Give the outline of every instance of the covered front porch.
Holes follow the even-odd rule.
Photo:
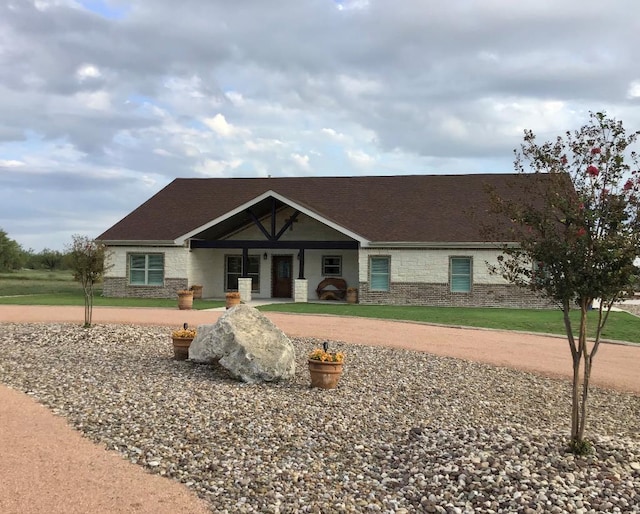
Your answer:
[[[257,300],[286,300],[300,302],[319,300],[316,290],[319,284],[328,278],[342,280],[345,287],[358,287],[358,273],[359,241],[349,234],[312,213],[306,212],[274,196],[268,196],[232,214],[228,217],[201,228],[188,236],[185,242],[189,247],[189,284],[203,284],[203,298],[223,298],[227,292],[239,291],[243,302],[248,303]]]

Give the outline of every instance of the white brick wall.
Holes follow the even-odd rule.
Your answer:
[[[391,281],[399,282],[447,283],[449,279],[449,256],[468,256],[473,258],[473,283],[478,284],[506,284],[502,277],[489,274],[485,260],[495,263],[500,250],[486,249],[376,249],[366,248],[361,250],[359,256],[357,250],[306,250],[305,255],[305,277],[308,281],[308,300],[317,300],[315,289],[322,280],[322,256],[342,256],[342,276],[350,287],[357,287],[359,281],[368,282],[369,255],[391,255]],[[190,249],[182,247],[154,247],[138,246],[134,247],[110,247],[110,261],[115,265],[105,273],[107,277],[127,277],[127,253],[165,253],[165,278],[185,278],[186,271],[189,285],[198,284],[203,286],[203,296],[207,298],[224,298],[225,255],[242,255],[241,250]],[[262,259],[265,250],[253,250],[249,253],[260,255],[260,291],[252,294],[253,298],[269,298],[271,294],[271,250],[266,250],[267,260]],[[293,278],[297,279],[299,272],[299,263],[296,249],[272,251],[278,255],[293,255]],[[333,233],[325,236],[331,239],[338,239],[338,233],[330,229]]]
[[[110,255],[109,263],[114,265],[104,275],[108,277],[127,277],[127,255],[131,253],[164,253],[165,278],[184,278],[187,271],[189,252],[187,248],[181,247],[138,246],[125,247],[113,246],[108,248]]]
[[[400,282],[448,283],[449,279],[449,260],[451,256],[471,257],[473,261],[473,283],[503,284],[507,283],[501,276],[490,274],[486,262],[497,263],[497,257],[502,252],[493,249],[386,249],[365,248],[361,250],[359,258],[359,281],[368,283],[369,263],[369,255],[387,255],[391,257],[391,282]]]

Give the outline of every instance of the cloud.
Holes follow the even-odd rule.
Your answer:
[[[221,137],[232,137],[240,135],[248,135],[249,131],[238,128],[227,122],[223,114],[218,113],[212,118],[204,118],[203,123]]]
[[[301,168],[306,170],[310,169],[309,160],[309,156],[307,155],[303,155],[296,153],[292,153],[291,158],[296,165]]]
[[[590,110],[605,110],[623,120],[630,131],[640,128],[640,90],[635,51],[640,44],[635,0],[621,0],[606,7],[594,0],[507,2],[503,0],[439,2],[435,0],[350,0],[305,2],[281,0],[277,9],[262,1],[182,0],[178,14],[175,2],[167,0],[26,0],[0,3],[0,178],[0,205],[5,206],[27,192],[34,202],[0,213],[0,226],[14,238],[33,237],[44,206],[55,220],[56,195],[66,187],[82,192],[87,201],[74,204],[77,220],[86,220],[89,206],[101,206],[99,233],[176,177],[200,176],[335,175],[512,171],[512,150],[520,144],[525,127],[548,139],[584,123]],[[57,236],[43,229],[39,238],[48,247],[60,247]],[[73,216],[63,216],[59,226],[73,226]]]

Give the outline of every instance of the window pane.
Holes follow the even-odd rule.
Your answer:
[[[149,270],[148,273],[148,284],[151,285],[162,285],[163,283],[163,270]]]
[[[471,266],[470,259],[452,258],[452,274],[470,274],[470,268]]]
[[[451,284],[451,290],[454,292],[470,292],[470,281],[468,276],[453,276]]]
[[[372,273],[388,273],[388,258],[382,258],[376,257],[371,259],[371,267]]]
[[[248,274],[250,275],[259,273],[260,263],[260,256],[249,256],[248,270]]]
[[[381,291],[389,291],[389,259],[386,257],[373,257],[370,262],[371,268],[371,289]]]
[[[371,280],[371,289],[374,290],[384,291],[388,290],[388,281],[386,275],[372,275]]]
[[[230,273],[236,273],[240,274],[242,270],[242,256],[227,256],[227,271]]]
[[[144,285],[145,283],[145,274],[144,270],[137,270],[131,269],[130,274],[130,283],[136,285]]]
[[[252,292],[259,292],[260,288],[260,283],[259,274],[255,274],[251,273],[249,275],[252,280]]]
[[[133,269],[143,269],[144,271],[146,261],[145,256],[146,255],[141,255],[137,254],[139,255],[131,255],[130,258],[130,267]]]
[[[451,292],[471,292],[471,258],[451,258]]]
[[[229,290],[237,290],[238,288],[238,279],[240,275],[238,274],[227,274],[227,278],[226,289]]]
[[[323,266],[322,271],[323,275],[332,275],[337,276],[341,275],[341,256],[323,256],[322,260]]]
[[[152,255],[148,255],[148,265],[149,269],[162,269],[163,267],[163,255],[157,254],[150,254]]]

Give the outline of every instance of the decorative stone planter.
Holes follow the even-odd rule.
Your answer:
[[[175,360],[187,360],[190,346],[194,338],[172,337],[174,353]]]
[[[346,291],[346,299],[347,303],[355,304],[358,300],[358,290],[357,288],[349,287]]]
[[[241,299],[240,294],[239,292],[229,292],[227,293],[226,294],[226,309],[229,309],[235,306],[240,304]]]
[[[188,310],[192,309],[193,305],[193,291],[189,290],[181,290],[177,292],[178,296],[178,308],[181,310]]]
[[[337,362],[321,361],[312,359],[308,359],[309,368],[311,380],[311,387],[326,389],[331,389],[336,388],[340,377],[343,371],[343,362]]]

